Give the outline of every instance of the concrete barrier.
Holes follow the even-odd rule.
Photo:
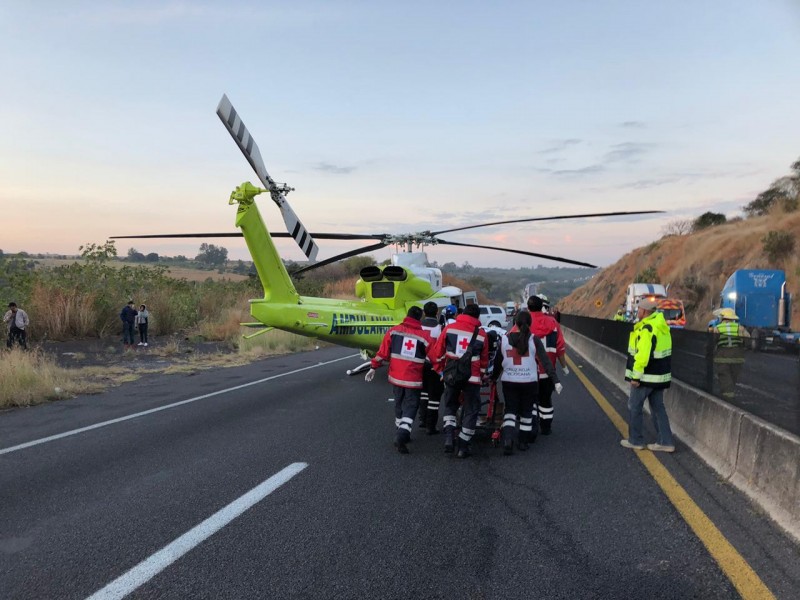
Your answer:
[[[696,388],[675,380],[664,397],[674,434],[724,478],[746,494],[780,526],[796,540],[800,541],[800,438]],[[624,379],[626,356],[620,352],[616,352],[579,333],[563,327],[565,338],[570,350],[578,353],[604,376],[627,394],[630,386]]]

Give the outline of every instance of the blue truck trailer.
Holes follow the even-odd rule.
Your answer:
[[[737,270],[730,276],[721,293],[721,308],[732,308],[739,318],[739,322],[747,328],[751,335],[752,350],[760,350],[768,346],[779,346],[797,351],[800,347],[800,333],[791,331],[791,294],[787,293],[785,273],[781,270]]]

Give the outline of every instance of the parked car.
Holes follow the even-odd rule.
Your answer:
[[[479,318],[483,327],[495,326],[503,328],[507,320],[507,316],[503,307],[494,305],[479,305],[480,310],[480,314]]]

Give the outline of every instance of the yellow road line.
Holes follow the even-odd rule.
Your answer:
[[[710,554],[733,584],[744,600],[775,599],[773,594],[750,566],[652,452],[645,450],[634,452],[644,465],[675,507],[708,550]],[[567,357],[569,366],[624,438],[628,436],[627,422],[612,406],[571,359]]]

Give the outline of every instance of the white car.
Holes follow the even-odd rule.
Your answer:
[[[483,327],[494,326],[504,328],[507,318],[505,311],[502,306],[490,305],[479,305],[480,310],[480,314],[479,318]]]

